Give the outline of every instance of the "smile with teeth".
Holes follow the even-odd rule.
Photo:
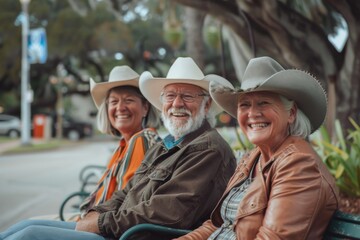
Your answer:
[[[252,123],[254,124],[249,124],[248,126],[253,129],[260,129],[265,128],[271,124],[268,123]]]
[[[117,115],[116,114],[115,119],[122,120],[120,119],[125,119],[129,118],[129,115]]]
[[[175,112],[170,114],[173,116],[178,117],[185,117],[189,115],[185,113],[179,113]]]
[[[185,109],[170,109],[169,113],[170,113],[171,116],[178,117],[186,117],[190,116],[190,113]]]

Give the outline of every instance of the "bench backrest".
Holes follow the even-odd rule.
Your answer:
[[[328,226],[324,236],[324,240],[337,240],[352,239],[356,239],[360,240],[360,216],[346,213],[340,211],[336,211],[333,216]],[[131,228],[124,233],[120,239],[121,240],[125,240],[130,238],[136,233],[145,231],[156,232],[166,234],[173,236],[181,236],[191,231],[189,230],[175,229],[153,224],[140,224]]]
[[[336,211],[333,216],[329,224],[325,233],[324,239],[328,240],[347,239],[358,239],[360,240],[360,216],[346,213],[340,211]]]

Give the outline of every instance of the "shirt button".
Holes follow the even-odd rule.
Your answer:
[[[231,225],[231,222],[227,220],[224,222],[224,227],[227,228]]]

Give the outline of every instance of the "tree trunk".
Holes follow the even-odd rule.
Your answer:
[[[336,117],[341,122],[343,129],[347,129],[351,127],[348,117],[352,117],[355,121],[359,123],[359,113],[360,105],[359,94],[360,88],[359,84],[360,78],[360,44],[359,35],[360,31],[359,26],[360,23],[358,17],[354,13],[359,11],[360,7],[358,1],[354,0],[341,1],[333,0],[327,0],[345,19],[348,29],[349,35],[344,54],[345,57],[340,71],[338,75],[339,77],[336,82],[336,96],[337,100],[336,105]]]
[[[186,51],[188,56],[192,57],[199,67],[203,70],[205,66],[204,57],[204,48],[203,33],[202,35],[203,30],[203,26],[205,15],[205,13],[199,11],[193,8],[185,7],[184,23],[186,32]]]

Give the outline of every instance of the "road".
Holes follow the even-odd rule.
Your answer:
[[[72,146],[45,152],[0,156],[0,232],[14,223],[24,219],[43,215],[58,214],[60,206],[65,197],[71,193],[80,190],[79,172],[85,166],[91,164],[98,164],[105,165],[111,154],[112,149],[116,146],[116,141],[100,141],[98,142],[91,141],[87,142],[77,143]]]

